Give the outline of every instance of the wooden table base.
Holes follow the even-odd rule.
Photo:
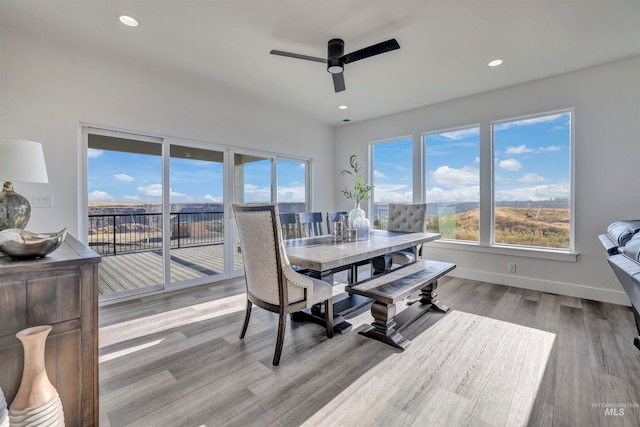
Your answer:
[[[391,346],[403,351],[411,345],[410,341],[401,335],[400,332],[428,311],[435,310],[446,313],[451,309],[435,300],[435,295],[431,288],[434,284],[430,284],[427,288],[423,289],[420,300],[396,314],[396,304],[386,304],[377,302],[373,302],[371,309],[371,313],[375,320],[371,324],[372,327],[358,333],[364,336],[381,341]]]

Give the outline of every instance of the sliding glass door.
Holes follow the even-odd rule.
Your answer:
[[[170,188],[169,192],[170,204],[170,283],[174,284],[225,273],[224,216],[224,152],[196,147],[171,144],[169,171]]]
[[[131,137],[110,132],[87,134],[87,242],[92,249],[103,256],[99,271],[99,291],[101,296],[125,295],[162,289],[164,281],[162,226],[163,222],[162,195],[162,141],[153,138]]]
[[[239,203],[262,202],[267,203],[273,201],[273,159],[265,157],[248,154],[238,153],[233,153],[234,203]],[[235,231],[235,223],[233,224],[234,234],[234,253],[237,254],[234,258],[234,271],[241,271],[244,267],[238,235]]]
[[[308,210],[309,161],[247,151],[242,152],[201,142],[167,138],[159,138],[94,128],[87,126],[82,131],[86,161],[80,173],[87,179],[81,181],[84,187],[80,194],[87,212],[82,215],[80,229],[90,247],[103,256],[99,272],[101,300],[115,299],[147,292],[203,284],[242,274],[244,266],[231,209],[232,203],[277,202],[282,212],[302,212]]]

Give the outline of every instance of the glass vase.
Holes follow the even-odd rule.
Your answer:
[[[356,231],[356,241],[369,240],[370,228],[370,223],[365,214],[363,210],[360,209],[357,213],[357,217],[353,222],[353,227]]]
[[[361,215],[366,217],[365,212],[360,208],[360,204],[359,203],[355,203],[354,208],[349,212],[348,217],[348,226],[350,229],[354,229],[354,221]]]

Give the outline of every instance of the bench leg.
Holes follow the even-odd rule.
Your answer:
[[[451,309],[437,300],[437,295],[436,291],[437,287],[437,279],[421,289],[420,295],[421,299],[420,302],[423,304],[431,304],[432,308],[445,313]]]
[[[396,314],[396,304],[385,304],[377,302],[373,302],[371,309],[371,313],[375,320],[372,323],[372,328],[359,332],[362,335],[381,341],[402,351],[410,346],[410,341],[403,337],[399,332],[395,330],[396,322],[394,318]]]

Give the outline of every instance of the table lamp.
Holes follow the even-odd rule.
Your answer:
[[[29,201],[24,197],[13,191],[13,182],[38,183],[48,183],[48,179],[42,145],[41,143],[24,140],[15,140],[1,139],[0,144],[0,182],[5,181],[2,192],[0,192],[0,231],[11,228],[24,229],[30,218],[31,208]]]

